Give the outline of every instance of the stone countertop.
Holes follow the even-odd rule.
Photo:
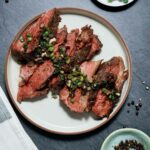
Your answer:
[[[67,136],[57,135],[45,132],[38,129],[25,120],[16,110],[16,112],[22,124],[26,131],[39,149],[50,150],[92,150],[98,150],[104,140],[111,132],[124,126],[135,128],[139,129],[150,135],[150,108],[149,110],[150,102],[150,90],[146,91],[145,86],[140,81],[146,81],[147,85],[150,85],[150,33],[149,29],[150,25],[150,0],[139,0],[131,7],[122,11],[107,11],[95,5],[92,1],[88,0],[68,0],[41,0],[9,0],[9,4],[4,2],[6,1],[2,0],[0,2],[0,84],[6,93],[5,83],[4,78],[4,70],[5,58],[10,44],[13,38],[20,28],[29,20],[33,17],[42,12],[48,9],[55,7],[75,7],[79,8],[86,9],[104,17],[114,25],[123,36],[128,46],[132,56],[133,72],[132,88],[131,89],[128,97],[125,104],[119,113],[108,123],[102,127],[96,130],[86,134],[74,136]],[[127,113],[128,108],[127,103],[133,100],[137,102],[139,98],[142,98],[143,105],[138,116],[135,115],[135,109],[131,109],[130,113]]]

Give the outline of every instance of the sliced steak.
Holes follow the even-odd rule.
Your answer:
[[[67,51],[67,55],[71,57],[72,56],[73,56],[76,50],[76,40],[79,34],[79,29],[76,29],[72,30],[69,34],[68,32],[67,39],[66,47]]]
[[[99,52],[100,52],[101,49],[103,45],[102,44],[98,37],[95,35],[93,35],[92,40],[92,44],[90,52],[87,58],[88,59],[90,59],[94,56]]]
[[[21,102],[22,101],[26,99],[29,99],[35,97],[33,96],[38,97],[36,96],[41,95],[47,93],[47,89],[43,88],[46,86],[46,83],[51,76],[53,74],[54,70],[53,64],[49,61],[46,61],[38,67],[30,78],[28,82],[26,82],[28,83],[20,87],[19,88],[19,89],[17,97],[17,101]]]
[[[39,43],[39,39],[43,30],[43,28],[41,28],[41,26],[48,27],[51,29],[54,34],[56,34],[58,26],[58,25],[60,21],[59,13],[58,13],[57,9],[52,9],[42,14],[40,18],[35,21],[32,25],[28,26],[26,30],[22,33],[21,37],[23,41],[22,42],[20,38],[13,43],[11,48],[13,56],[15,56],[17,60],[21,61],[25,60],[28,61],[31,59],[32,55],[32,53],[36,47],[37,47]],[[27,35],[33,36],[32,37],[32,41],[28,42],[28,45],[26,45],[28,40]]]
[[[97,96],[96,95],[96,100],[94,106],[92,107],[92,111],[96,116],[100,118],[107,117],[108,117],[111,112],[113,108],[113,102],[109,100],[105,94],[101,92],[103,91],[99,90]]]
[[[90,80],[94,80],[92,78],[95,73],[100,65],[102,61],[101,60],[99,61],[86,61],[80,65],[81,71],[85,74],[87,75],[87,79]]]
[[[79,50],[82,49],[85,45],[91,42],[93,34],[93,29],[90,28],[92,27],[87,25],[81,28],[81,32],[79,36],[77,38],[77,42],[76,40],[77,44],[75,45],[77,45],[77,49]]]
[[[111,82],[115,82],[115,89],[119,92],[121,91],[124,83],[128,77],[128,71],[126,70],[125,69],[124,63],[122,58],[120,57],[113,57],[112,59],[108,61],[103,63],[100,67],[95,77],[95,81],[96,80],[100,83],[101,83],[106,80],[107,81]]]
[[[100,66],[98,71],[94,78],[94,80],[102,86],[101,89],[103,86],[107,88],[108,89],[104,89],[105,90],[105,94],[103,91],[103,88],[102,90],[96,91],[92,91],[91,95],[93,95],[95,96],[95,100],[93,102],[94,97],[92,97],[92,110],[94,114],[98,117],[103,118],[101,117],[109,116],[110,113],[113,108],[115,102],[116,104],[116,98],[118,101],[118,97],[117,96],[113,98],[113,101],[111,98],[109,94],[113,90],[115,90],[115,92],[121,92],[123,85],[123,84],[126,80],[128,76],[128,71],[125,71],[125,67],[123,61],[121,57],[113,57],[112,59],[106,62],[105,62],[101,65]],[[91,100],[90,98],[89,103],[91,103],[90,100]]]
[[[75,91],[75,95],[73,99],[73,102],[72,102],[70,97],[69,96],[69,92],[67,87],[65,86],[60,92],[60,100],[63,101],[64,104],[72,111],[80,113],[84,112],[87,106],[88,95],[85,95],[83,96],[80,89],[78,89]]]
[[[28,64],[21,66],[20,71],[20,76],[22,80],[21,81],[19,84],[19,86],[23,86],[26,82],[28,82],[29,79],[33,74],[37,68],[38,66],[35,64]]]
[[[54,52],[56,57],[57,56],[58,58],[59,54],[59,48],[60,46],[65,44],[67,36],[68,32],[67,34],[67,30],[66,26],[62,27],[64,28],[58,29],[58,31],[56,35],[56,43],[54,47]]]
[[[80,88],[76,89],[74,94],[73,101],[72,103],[72,97],[71,99],[69,93],[70,93],[68,88],[65,86],[60,92],[60,99],[71,111],[78,112],[80,113],[85,111],[87,109],[88,103],[89,94],[88,92],[84,95],[82,94],[82,90]],[[100,65],[101,61],[88,61],[90,62],[85,62],[82,64],[81,65],[81,71],[85,74],[86,74],[88,79],[91,80],[93,75],[94,75],[97,70],[98,66]]]

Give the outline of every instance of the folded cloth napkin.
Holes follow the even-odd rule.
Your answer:
[[[24,130],[10,104],[3,91],[1,87],[0,88],[0,150],[37,150],[36,146],[35,145],[27,134]]]

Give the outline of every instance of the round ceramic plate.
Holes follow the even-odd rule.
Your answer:
[[[150,137],[143,132],[139,130],[131,128],[127,128],[123,129],[120,129],[115,131],[108,136],[103,143],[101,147],[101,150],[114,150],[114,146],[118,145],[121,141],[130,140],[135,140],[142,144],[143,145],[145,150],[148,150],[150,147]]]
[[[19,77],[19,73],[20,65],[16,63],[12,57],[10,50],[10,48],[7,57],[5,69],[5,80],[7,89],[12,101],[21,114],[30,122],[40,128],[46,131],[61,134],[79,134],[93,130],[103,125],[111,119],[119,110],[122,106],[128,94],[131,82],[131,60],[129,52],[127,47],[124,41],[120,35],[114,27],[107,21],[103,18],[91,12],[79,9],[73,8],[60,8],[60,12],[62,20],[59,27],[61,27],[65,24],[67,25],[68,31],[75,28],[80,28],[88,24],[91,25],[94,30],[94,33],[98,35],[101,40],[103,44],[102,52],[93,59],[98,60],[103,59],[106,61],[110,59],[111,57],[116,56],[120,56],[123,58],[126,68],[129,72],[129,76],[127,80],[124,85],[119,103],[117,105],[114,109],[109,118],[105,118],[101,120],[96,120],[88,113],[80,114],[69,111],[58,99],[53,99],[50,91],[48,96],[38,101],[31,102],[27,101],[19,104],[16,99],[18,88]],[[33,23],[40,15],[34,18],[27,23],[19,32],[16,36],[14,40],[19,37],[23,30],[24,31],[26,27]]]
[[[128,3],[120,2],[119,0],[115,0],[111,2],[108,2],[108,0],[98,0],[96,1],[106,6],[114,7],[118,7],[125,6],[135,1],[136,0],[128,0]]]

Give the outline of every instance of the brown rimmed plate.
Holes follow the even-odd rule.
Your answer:
[[[122,91],[120,100],[115,108],[108,118],[104,118],[101,120],[95,120],[89,113],[79,114],[69,111],[66,107],[62,105],[58,99],[53,99],[50,92],[49,92],[48,96],[40,100],[32,102],[30,101],[19,104],[16,99],[18,88],[19,77],[19,73],[20,65],[16,63],[12,57],[11,52],[9,48],[6,60],[5,71],[5,80],[7,89],[12,101],[16,108],[22,115],[25,118],[31,123],[40,128],[48,132],[51,132],[59,134],[79,134],[91,131],[103,125],[116,115],[116,113],[120,110],[124,103],[129,92],[131,84],[132,72],[131,57],[128,49],[123,39],[117,30],[106,20],[104,18],[93,13],[85,10],[74,8],[59,8],[62,19],[60,26],[61,28],[65,23],[67,26],[69,31],[75,28],[80,28],[87,24],[91,25],[94,30],[95,34],[97,34],[101,40],[103,44],[102,52],[93,59],[95,60],[104,59],[105,61],[109,60],[112,56],[120,56],[123,58],[126,68],[129,72],[129,76],[127,81],[125,83]],[[39,15],[32,19],[23,27],[21,29],[15,37],[12,42],[18,38],[23,31],[37,19],[41,16]]]

